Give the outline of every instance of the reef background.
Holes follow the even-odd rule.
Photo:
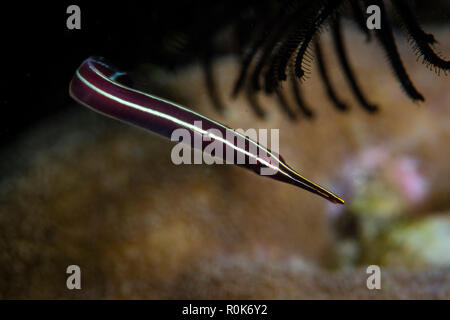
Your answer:
[[[32,121],[18,132],[7,130],[2,138],[12,140],[3,147],[0,165],[0,298],[209,298],[332,299],[355,298],[450,298],[450,170],[449,125],[450,79],[426,70],[417,60],[404,40],[399,47],[411,77],[426,96],[426,102],[417,106],[408,100],[391,74],[379,46],[365,43],[363,36],[347,26],[349,54],[364,88],[381,107],[379,115],[369,115],[360,110],[352,98],[328,46],[326,52],[334,85],[345,100],[351,102],[352,110],[345,114],[335,111],[326,98],[314,66],[311,78],[303,84],[306,98],[317,111],[317,119],[291,122],[279,112],[274,99],[261,96],[259,101],[270,112],[267,120],[258,120],[244,99],[230,100],[228,95],[237,73],[236,59],[227,55],[216,61],[218,88],[228,108],[223,116],[216,114],[206,94],[204,80],[197,63],[178,68],[176,73],[168,73],[152,64],[144,63],[134,66],[137,85],[153,93],[159,94],[206,114],[234,128],[280,128],[280,151],[290,164],[308,177],[345,196],[346,206],[338,210],[320,198],[291,186],[257,176],[234,166],[174,166],[169,159],[172,143],[157,136],[99,115],[67,99],[67,90],[45,91],[46,100],[60,103],[58,112]],[[382,290],[367,290],[365,266],[379,263],[382,267]],[[82,291],[66,290],[66,266],[76,264],[82,268]],[[441,42],[441,52],[450,53],[450,28],[446,25],[426,25]],[[18,113],[34,109],[28,100],[8,100],[8,106],[16,108]],[[64,64],[64,73],[72,73],[85,57]]]

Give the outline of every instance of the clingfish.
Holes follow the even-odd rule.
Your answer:
[[[82,63],[76,72],[70,84],[70,95],[78,102],[100,113],[125,122],[141,127],[170,139],[174,131],[178,129],[184,129],[201,138],[201,144],[192,143],[191,146],[205,152],[209,144],[213,141],[222,145],[225,152],[214,154],[215,157],[220,156],[230,164],[230,158],[225,159],[225,155],[229,150],[233,150],[233,163],[262,175],[263,169],[272,171],[264,176],[291,184],[316,194],[334,203],[343,204],[343,200],[329,191],[303,177],[289,166],[282,157],[239,132],[185,107],[156,96],[135,90],[125,84],[123,80],[126,74],[111,66],[102,59],[91,57]]]

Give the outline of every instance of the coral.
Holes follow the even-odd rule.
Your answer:
[[[268,110],[267,120],[256,119],[245,99],[226,100],[238,71],[238,65],[234,58],[225,58],[216,66],[222,75],[219,85],[220,92],[229,106],[223,116],[216,115],[205,92],[200,67],[192,66],[175,75],[152,79],[165,87],[159,93],[237,128],[280,128],[280,149],[288,162],[332,190],[344,194],[349,204],[341,211],[332,211],[322,199],[293,187],[259,177],[234,166],[176,166],[170,162],[171,143],[143,131],[97,115],[79,106],[35,128],[13,147],[2,152],[0,197],[0,298],[377,298],[449,298],[448,240],[448,219],[450,184],[449,147],[449,80],[424,71],[411,54],[405,62],[420,87],[427,91],[428,104],[418,107],[404,98],[394,79],[387,76],[388,70],[380,56],[369,54],[378,47],[366,47],[363,36],[352,31],[351,54],[360,57],[352,60],[366,77],[364,83],[366,89],[382,108],[376,117],[358,110],[347,115],[333,110],[323,93],[321,82],[314,76],[302,85],[304,93],[322,116],[312,121],[291,122],[271,106],[275,101],[264,96],[259,103]],[[347,209],[365,220],[366,215],[384,222],[377,227],[374,256],[382,263],[382,290],[367,290],[365,267],[351,259],[352,252],[360,250],[359,239],[372,239],[368,230],[366,237],[336,237],[335,222]],[[381,150],[383,166],[374,166],[372,183],[356,187],[353,178],[341,179],[340,174],[347,163],[355,163],[354,167],[366,168],[359,156],[371,150]],[[331,249],[337,242],[348,244],[343,250],[350,252],[346,268],[332,271],[324,268]],[[66,267],[71,264],[80,265],[82,272],[82,291],[66,290]],[[344,92],[345,83],[328,51],[324,50],[337,91]],[[436,29],[438,38],[448,39],[448,31]],[[404,57],[409,50],[406,42],[398,47]],[[417,262],[426,270],[414,271]],[[380,154],[369,153],[369,160]],[[351,96],[342,96],[351,102]]]

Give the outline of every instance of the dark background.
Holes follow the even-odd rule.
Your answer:
[[[1,20],[2,66],[0,107],[2,111],[0,127],[0,145],[8,144],[16,140],[22,132],[27,132],[37,123],[48,116],[63,112],[69,108],[71,100],[68,94],[68,85],[74,72],[84,59],[92,55],[103,56],[120,68],[127,70],[131,69],[140,62],[146,61],[174,70],[180,65],[198,58],[208,44],[204,39],[205,33],[211,33],[230,22],[255,3],[254,1],[235,2],[221,1],[128,1],[124,2],[88,1],[64,1],[54,2],[17,2],[7,7],[2,6]],[[418,10],[423,20],[434,21],[448,21],[450,1],[417,1]],[[81,7],[81,30],[70,30],[66,29],[67,7],[73,3]],[[188,35],[187,46],[173,50],[173,40]]]
[[[139,62],[148,61],[172,69],[195,58],[195,52],[178,52],[175,57],[162,48],[163,41],[180,30],[193,27],[201,21],[201,11],[208,7],[199,2],[185,1],[181,2],[131,1],[122,2],[90,1],[57,1],[59,2],[16,3],[1,12],[2,45],[1,110],[0,144],[8,144],[16,140],[21,133],[29,131],[36,123],[50,115],[64,112],[70,105],[71,99],[68,94],[68,85],[75,71],[82,61],[91,55],[102,56],[106,58],[118,67],[128,70]],[[66,29],[67,7],[73,3],[81,7],[81,30],[70,30]]]

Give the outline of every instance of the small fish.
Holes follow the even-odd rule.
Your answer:
[[[297,186],[316,194],[334,203],[343,204],[343,200],[337,196],[303,177],[289,166],[285,162],[281,156],[276,154],[243,134],[185,107],[162,98],[138,91],[119,82],[126,74],[109,65],[100,58],[90,57],[83,62],[76,72],[70,84],[69,91],[71,96],[78,102],[98,112],[113,118],[141,127],[170,139],[174,130],[184,128],[203,138],[200,146],[192,145],[203,150],[214,140],[221,143],[224,149],[232,149],[234,153],[234,159],[245,159],[245,162],[232,162],[238,165],[261,174],[263,168],[273,170],[273,174],[266,176],[274,179]],[[222,134],[216,134],[212,132],[219,132]]]

